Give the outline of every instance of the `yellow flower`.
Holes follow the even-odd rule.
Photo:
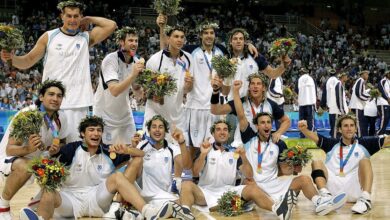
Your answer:
[[[0,31],[7,32],[11,32],[14,28],[10,26],[1,26],[0,24]]]
[[[165,77],[166,79],[165,75],[161,74],[157,77],[157,84],[160,85],[164,83],[165,81]]]
[[[229,60],[232,65],[234,65],[238,63],[238,59],[236,58],[232,58]]]

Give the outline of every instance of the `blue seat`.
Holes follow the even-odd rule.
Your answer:
[[[324,128],[326,129],[330,129],[330,126],[329,119],[325,119],[324,122]]]
[[[298,120],[296,119],[292,119],[291,122],[291,128],[290,126],[291,130],[297,130],[298,128]]]
[[[323,129],[324,128],[324,124],[322,120],[316,119],[315,120],[315,128],[318,129]]]

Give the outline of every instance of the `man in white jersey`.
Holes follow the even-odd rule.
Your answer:
[[[250,75],[247,80],[249,83],[248,95],[242,97],[244,108],[245,114],[249,121],[251,122],[258,112],[267,112],[273,115],[274,119],[279,121],[281,125],[279,129],[275,132],[272,135],[274,143],[278,142],[282,134],[286,132],[290,126],[290,119],[284,112],[276,103],[269,99],[267,99],[265,94],[267,90],[268,86],[268,81],[267,77],[263,74],[256,73]],[[221,81],[213,78],[212,83],[213,91],[210,102],[211,102],[211,113],[218,115],[222,115],[230,113],[236,116],[236,111],[234,105],[234,101],[232,100],[227,103],[223,105],[219,104],[219,100]],[[238,126],[235,132],[233,145],[237,146],[243,143],[242,142]],[[251,124],[252,128],[256,130],[256,125]]]
[[[303,175],[296,177],[291,176],[284,178],[278,178],[279,172],[285,175],[291,175],[295,168],[287,164],[280,159],[282,153],[287,147],[285,143],[281,140],[275,144],[270,141],[272,126],[272,115],[265,112],[261,112],[257,114],[253,121],[257,128],[257,134],[249,125],[248,120],[244,113],[242,102],[239,95],[239,90],[242,85],[242,81],[234,81],[234,100],[242,138],[245,145],[246,155],[253,169],[255,183],[276,201],[289,190],[293,190],[298,194],[301,190],[307,198],[313,202],[317,215],[325,215],[332,211],[341,207],[346,202],[346,194],[342,193],[334,197],[320,196],[314,187],[309,176]]]
[[[336,125],[337,118],[339,114],[336,101],[337,99],[335,87],[338,81],[336,74],[336,70],[332,69],[328,70],[328,71],[330,75],[322,89],[321,106],[321,107],[325,109],[326,107],[329,111],[329,115],[330,133],[331,136],[336,137],[337,132],[335,128],[335,123]]]
[[[378,114],[380,118],[380,124],[379,128],[377,132],[377,135],[382,135],[386,133],[386,128],[387,128],[390,117],[390,109],[389,105],[390,101],[390,72],[389,70],[385,72],[385,75],[378,84],[378,88],[381,93],[381,95],[377,100],[377,106]]]
[[[299,119],[308,121],[309,125],[309,129],[313,131],[315,128],[314,123],[314,119],[316,110],[317,92],[316,85],[314,79],[310,76],[309,72],[310,71],[305,68],[301,68],[300,71],[301,76],[299,77],[298,81],[295,85],[295,90],[298,95],[299,115]],[[300,134],[301,137],[303,137],[303,134]]]
[[[69,167],[69,175],[58,191],[52,191],[44,190],[38,209],[36,213],[32,210],[28,208],[23,208],[20,213],[20,220],[54,219],[87,217],[101,217],[107,211],[116,192],[120,193],[126,201],[133,205],[148,220],[152,219],[165,218],[167,213],[171,213],[172,205],[167,203],[160,209],[150,204],[146,204],[138,192],[135,186],[120,172],[114,173],[115,167],[128,161],[132,157],[137,158],[145,156],[143,152],[135,148],[129,148],[123,144],[112,145],[110,146],[101,142],[101,139],[104,127],[104,123],[101,118],[94,116],[89,116],[81,121],[79,128],[80,136],[83,140],[67,144],[63,147],[51,146],[49,152],[52,157],[58,157],[60,162]],[[114,154],[115,158],[111,155]]]
[[[106,124],[103,135],[103,142],[107,144],[122,143],[131,144],[131,140],[136,131],[129,98],[129,91],[131,87],[134,89],[139,89],[131,86],[144,67],[144,63],[136,57],[136,53],[138,46],[138,34],[136,29],[132,27],[124,27],[115,32],[117,42],[120,46],[119,50],[108,54],[103,60],[101,69],[102,69],[101,75],[99,81],[99,85],[95,94],[94,105],[94,114],[103,118]]]
[[[390,145],[390,136],[383,138],[375,137],[366,137],[356,138],[357,126],[356,118],[349,115],[345,115],[340,117],[337,123],[337,128],[342,135],[340,139],[328,138],[308,130],[306,121],[299,121],[298,127],[303,134],[308,138],[312,140],[322,149],[326,152],[326,159],[325,163],[321,161],[312,161],[312,177],[321,194],[335,194],[342,191],[347,193],[348,202],[356,202],[351,208],[354,213],[363,214],[368,212],[372,209],[371,198],[371,194],[373,179],[373,173],[369,157],[381,149]]]
[[[93,94],[90,71],[89,58],[89,48],[99,43],[112,34],[116,27],[116,23],[114,21],[100,17],[82,16],[87,6],[74,0],[67,0],[59,3],[57,7],[61,12],[61,18],[64,24],[59,28],[45,32],[38,40],[33,49],[25,55],[21,56],[16,56],[3,50],[1,52],[1,56],[3,60],[7,60],[11,59],[14,67],[21,69],[26,69],[31,67],[44,57],[44,67],[42,80],[51,79],[55,79],[63,82],[67,89],[61,108],[67,116],[69,123],[69,136],[67,139],[67,143],[79,140],[77,130],[80,120],[88,114],[89,107],[93,105]],[[95,26],[91,31],[85,31],[91,24]]]
[[[329,118],[333,118],[330,121],[331,131],[331,135],[334,139],[335,138],[340,136],[337,130],[336,126],[336,122],[337,120],[341,115],[348,114],[349,111],[346,99],[345,84],[348,79],[348,74],[345,72],[341,72],[338,76],[338,82],[336,82],[335,87],[334,95],[335,103],[333,100],[329,108]]]
[[[65,92],[65,89],[62,83],[58,81],[48,80],[43,83],[41,88],[39,91],[39,98],[37,101],[37,106],[26,107],[20,112],[37,109],[45,113],[44,118],[45,122],[42,126],[39,134],[34,134],[30,136],[28,142],[25,143],[10,136],[12,129],[12,120],[0,144],[0,173],[1,177],[6,177],[4,187],[0,199],[0,219],[5,220],[11,220],[10,207],[10,201],[19,190],[30,178],[32,174],[28,172],[28,163],[33,157],[40,156],[47,147],[52,145],[56,146],[63,145],[67,136],[67,122],[66,117],[62,112],[58,112]]]
[[[365,85],[368,79],[369,75],[369,71],[365,70],[360,72],[360,77],[356,80],[354,85],[352,89],[352,93],[349,107],[350,107],[351,111],[356,115],[357,121],[357,133],[358,137],[368,136],[367,135],[367,122],[364,116],[364,107],[366,103],[369,99],[370,97],[367,91],[366,92],[366,87]]]
[[[269,85],[267,93],[267,98],[268,98],[278,104],[278,105],[282,110],[284,107],[284,103],[285,101],[283,91],[283,80],[281,76],[278,76],[280,77],[270,79]],[[279,129],[280,125],[279,121],[275,121],[275,124],[276,130]]]
[[[187,149],[183,132],[179,128],[171,127],[171,133],[172,137],[179,145],[169,143],[166,138],[169,131],[169,124],[161,115],[154,115],[146,124],[150,137],[146,136],[146,139],[138,143],[137,148],[143,151],[145,155],[142,160],[136,160],[131,162],[125,174],[128,178],[130,182],[134,182],[139,177],[141,177],[142,184],[140,184],[141,188],[140,193],[144,197],[145,201],[157,207],[165,204],[165,202],[170,201],[171,203],[178,212],[171,213],[172,217],[178,218],[177,214],[182,210],[180,206],[172,202],[178,200],[178,196],[171,192],[172,180],[172,172],[175,166],[175,170],[178,164],[185,169],[191,169],[192,165],[192,161],[189,150]],[[139,137],[135,139],[139,140]]]
[[[287,191],[284,196],[279,202],[275,203],[256,185],[252,184],[235,186],[237,173],[239,171],[249,180],[253,180],[253,173],[251,165],[246,156],[245,148],[233,148],[228,146],[227,142],[229,135],[230,126],[225,120],[221,120],[214,123],[211,129],[215,142],[211,144],[208,139],[202,144],[193,168],[194,173],[198,173],[200,177],[198,186],[192,182],[188,181],[183,182],[182,191],[180,195],[180,199],[184,215],[179,215],[184,219],[191,219],[186,216],[192,216],[190,209],[193,204],[206,207],[208,211],[214,211],[218,205],[217,201],[226,191],[236,191],[239,196],[245,201],[253,201],[260,207],[273,212],[281,219],[290,219],[293,201],[297,199],[295,194],[291,191]],[[239,157],[234,157],[234,154],[238,154]]]

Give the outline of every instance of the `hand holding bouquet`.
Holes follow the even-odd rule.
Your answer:
[[[157,13],[162,14],[168,16],[176,15],[180,12],[178,11],[182,11],[183,9],[180,5],[181,0],[155,0],[153,4],[154,8],[157,12]]]
[[[371,99],[374,99],[380,97],[381,95],[380,91],[376,88],[372,88],[372,90],[371,88],[369,92]]]
[[[10,134],[11,137],[17,140],[24,142],[28,141],[29,137],[34,134],[39,134],[43,121],[43,114],[37,110],[30,110],[26,111],[22,111],[20,112],[13,118],[11,126],[12,126],[12,130]]]
[[[302,147],[303,146],[295,145],[297,146],[287,149],[286,149],[282,152],[281,159],[291,166],[293,166],[295,171],[296,167],[297,168],[299,169],[296,171],[300,172],[299,168],[300,169],[306,165],[312,157],[311,153],[308,152],[306,148]]]
[[[233,80],[235,73],[236,75],[237,66],[238,62],[239,62],[237,58],[233,58],[229,60],[227,57],[220,55],[216,55],[215,57],[214,55],[211,61],[213,69],[216,71],[218,77],[224,80]]]
[[[0,25],[0,48],[2,51],[2,58],[4,61],[7,56],[7,62],[10,67],[12,66],[11,58],[9,54],[14,50],[24,48],[25,43],[24,40],[23,36],[22,31],[14,27],[6,25]]]
[[[68,169],[62,164],[57,160],[50,159],[39,157],[31,160],[28,168],[29,172],[34,175],[39,185],[45,190],[50,191],[54,191],[60,187],[65,180],[69,173]]]
[[[294,39],[292,38],[280,38],[272,42],[271,47],[269,50],[271,56],[280,57],[286,56],[287,55],[291,55],[294,50],[296,47],[296,43]]]
[[[167,73],[160,73],[149,69],[145,69],[136,79],[136,83],[140,85],[146,90],[146,94],[147,98],[152,99],[159,102],[162,106],[164,103],[164,96],[168,96],[171,95],[177,91],[176,79],[169,74]]]
[[[221,198],[218,199],[218,212],[225,216],[235,216],[239,215],[243,213],[242,207],[244,202],[242,201],[240,196],[234,191],[228,191],[223,194]]]

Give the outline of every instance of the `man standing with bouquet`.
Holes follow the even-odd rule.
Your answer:
[[[23,185],[30,179],[31,175],[28,171],[28,162],[34,157],[41,156],[47,147],[54,146],[58,147],[64,144],[67,136],[67,125],[68,121],[63,113],[58,111],[61,105],[62,100],[65,93],[65,88],[62,83],[58,81],[48,80],[43,83],[39,91],[39,96],[36,107],[26,107],[16,114],[14,118],[11,122],[0,144],[0,173],[1,177],[5,177],[5,184],[0,199],[0,219],[7,220],[11,220],[10,207],[10,201]],[[25,130],[29,130],[33,124],[28,124],[21,127],[14,127],[16,121],[27,120],[22,118],[24,112],[39,110],[38,114],[43,114],[43,122],[36,122],[41,125],[38,133],[32,134],[27,134]],[[25,141],[21,139],[27,137]]]
[[[61,27],[46,32],[40,37],[32,50],[24,56],[17,56],[4,50],[1,51],[1,57],[3,61],[11,60],[14,67],[21,69],[27,69],[31,67],[44,57],[44,67],[42,80],[51,79],[62,81],[67,89],[67,93],[62,103],[61,108],[68,118],[70,135],[67,139],[67,143],[79,140],[79,136],[77,132],[77,127],[81,119],[88,115],[89,109],[93,104],[93,93],[91,79],[89,57],[89,48],[99,43],[112,34],[116,27],[115,21],[100,17],[82,16],[87,6],[82,3],[75,0],[67,0],[59,3],[57,7],[61,12],[60,16],[63,22]],[[86,29],[91,25],[95,25],[90,32]]]
[[[303,175],[296,177],[290,177],[282,178],[278,177],[279,172],[284,175],[291,175],[294,169],[291,165],[281,160],[282,152],[288,148],[285,143],[281,140],[276,143],[271,142],[272,118],[271,114],[264,112],[260,112],[252,119],[257,128],[257,134],[250,126],[247,118],[244,113],[242,102],[239,95],[239,90],[242,85],[241,81],[234,81],[234,101],[240,128],[242,140],[244,144],[247,158],[253,169],[253,178],[256,184],[275,200],[275,201],[291,189],[296,196],[301,190],[306,197],[313,202],[317,215],[325,215],[334,210],[338,209],[346,202],[345,193],[339,194],[333,197],[321,196],[315,189],[309,176]],[[294,197],[293,203],[296,204],[298,198]]]
[[[368,137],[370,136],[356,138],[357,126],[357,122],[356,118],[350,115],[343,115],[338,120],[336,124],[338,130],[341,134],[341,138],[339,139],[325,137],[309,130],[306,121],[303,120],[298,122],[298,128],[305,136],[315,142],[317,146],[324,150],[327,158],[325,163],[322,161],[313,161],[312,166],[312,177],[314,182],[322,195],[331,195],[342,191],[346,192],[348,202],[355,202],[351,209],[353,213],[362,214],[368,213],[372,208],[371,197],[371,193],[373,181],[373,171],[369,157],[383,148],[390,146],[390,137]]]

